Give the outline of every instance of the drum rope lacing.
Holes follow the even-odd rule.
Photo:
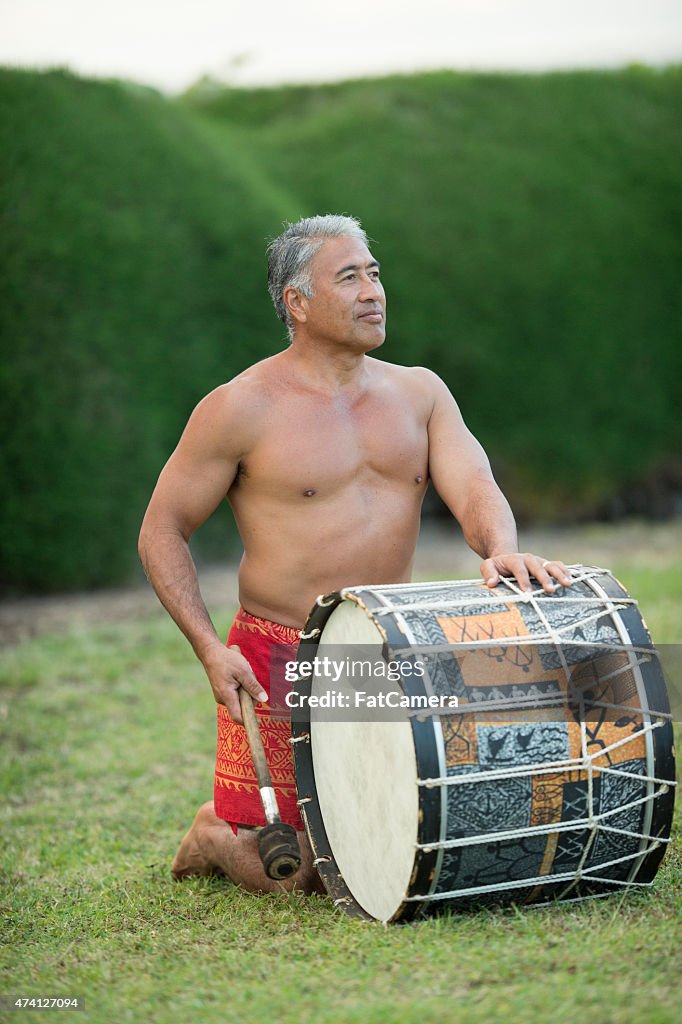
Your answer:
[[[599,828],[599,815],[595,819],[594,800],[594,775],[592,758],[588,755],[584,700],[579,695],[581,747],[584,762],[587,761],[587,822],[590,832],[588,839],[584,846],[581,857],[576,867],[571,885],[563,891],[562,896],[580,880],[587,858],[594,844]],[[571,674],[561,642],[560,630],[553,626],[545,614],[535,594],[531,594],[531,603],[555,647],[569,687],[571,682]],[[613,602],[608,599],[608,611],[613,622],[616,611]],[[586,621],[594,621],[595,616],[586,616]],[[626,602],[622,602],[617,610],[621,610]],[[597,619],[602,617],[603,611],[597,614]],[[586,581],[589,587],[591,581]],[[603,756],[604,747],[601,752]]]
[[[368,608],[372,615],[378,617],[408,611],[437,611],[443,607],[443,602],[415,603],[410,604],[384,605],[374,608]],[[497,595],[482,599],[482,603],[493,606],[497,604],[507,607],[511,604],[518,603],[526,604],[532,603],[534,598],[541,597],[551,598],[552,594],[546,595],[544,591],[537,590],[532,592],[520,592],[502,597]],[[598,599],[565,597],[561,596],[562,602],[566,604],[594,605],[600,607],[603,615],[604,607],[603,602]],[[467,600],[453,600],[448,603],[448,610],[460,607],[464,608],[471,605],[471,599]],[[637,604],[636,599],[628,598],[619,598],[618,602],[624,609],[626,605]],[[593,617],[600,618],[600,614]]]
[[[471,579],[459,581],[460,586],[473,588],[481,593],[481,600],[487,604],[531,603],[535,604],[538,599],[551,599],[556,595],[556,591],[548,594],[541,587],[529,592],[521,589],[512,577],[501,576],[499,585],[504,585],[511,593],[500,595],[491,590],[479,579]],[[385,603],[368,609],[372,616],[381,616],[408,611],[427,611],[438,610],[443,604],[435,601],[400,604]],[[608,574],[605,570],[595,567],[572,565],[567,567],[571,575],[571,585],[585,582],[589,584],[591,580]],[[412,583],[368,586],[360,588],[346,588],[341,591],[341,597],[351,594],[356,590],[376,590],[384,594],[399,593],[405,589],[414,590],[416,585]],[[562,604],[574,603],[599,605],[604,613],[604,602],[603,598],[586,596],[574,597],[564,592],[561,596]],[[471,605],[472,595],[468,595],[457,599],[448,596],[448,608],[465,607]],[[630,597],[620,596],[615,600],[618,605],[637,605],[637,600]],[[448,592],[452,586],[452,581],[444,581],[440,587]],[[431,590],[439,590],[439,583],[430,583],[427,587]],[[566,590],[562,586],[556,589]],[[575,572],[579,569],[585,571]]]
[[[335,604],[337,600],[334,595],[328,595],[326,599],[324,595],[319,595],[316,600],[316,606],[323,608],[329,607]],[[321,635],[321,629],[316,627],[307,633],[303,630],[299,630],[298,635],[300,640],[309,640]]]
[[[586,758],[571,758],[542,763],[531,766],[520,765],[512,767],[508,766],[479,772],[474,772],[458,775],[443,776],[417,780],[417,785],[429,788],[444,786],[467,785],[516,777],[536,776],[572,771],[589,770],[589,765],[585,762],[594,760],[631,741],[632,737],[626,737],[593,754],[588,754]],[[599,765],[596,770],[601,773],[623,776],[638,781],[649,781],[669,786],[677,786],[676,781],[662,779],[638,773],[627,772],[612,766]],[[638,731],[637,736],[661,727],[659,723],[651,723]]]
[[[572,687],[571,700],[553,694],[535,695],[525,701],[514,698],[475,702],[453,709],[439,709],[439,714],[471,714],[479,710],[490,711],[512,706],[517,711],[528,705],[534,708],[577,703],[580,709],[581,757],[543,763],[531,767],[521,766],[453,776],[417,780],[419,786],[428,787],[458,785],[528,776],[533,777],[567,771],[584,771],[587,776],[587,815],[578,819],[506,830],[431,843],[415,844],[416,849],[426,852],[548,835],[589,830],[590,834],[575,870],[505,883],[505,888],[521,888],[568,882],[561,898],[581,881],[624,886],[631,885],[647,886],[651,884],[603,878],[598,872],[619,864],[645,857],[670,839],[609,825],[607,819],[657,799],[677,783],[644,774],[628,772],[595,763],[613,750],[659,728],[672,718],[671,714],[587,699],[587,707],[617,710],[661,719],[641,726],[634,736],[628,736],[592,754],[588,750],[585,714],[586,700],[581,690]],[[638,602],[630,597],[562,597],[562,602],[597,606],[595,613],[561,627],[554,627],[544,613],[540,602],[550,596],[544,590],[522,591],[512,580],[503,577],[502,581],[513,594],[485,602],[490,604],[531,603],[546,632],[526,638],[495,638],[499,647],[528,646],[548,642],[553,645],[570,688],[572,674],[562,648],[563,634],[608,615],[613,623],[615,614]],[[620,776],[658,786],[651,793],[595,815],[594,802],[594,773]],[[633,853],[594,865],[586,872],[584,867],[599,831],[641,840],[647,845]],[[500,886],[493,884],[409,897],[408,902],[420,902],[497,892]],[[629,653],[645,656],[628,662],[599,680],[601,684],[658,656],[651,648],[631,647]],[[384,605],[371,611],[373,615],[399,614],[409,611],[438,610],[442,602]],[[459,644],[428,645],[428,653],[491,647],[491,640],[487,639]],[[569,638],[565,641],[571,645],[623,652],[623,646]],[[572,580],[588,582],[604,573],[586,571]],[[459,601],[448,600],[448,608],[471,605],[470,597]],[[417,648],[413,647],[390,651],[392,656],[417,653]],[[423,710],[419,709],[410,714],[425,717]]]
[[[529,888],[564,882],[576,883],[580,881],[625,887],[651,887],[652,882],[639,882],[606,878],[595,872],[641,857],[642,853],[638,852],[595,865],[587,872],[582,872],[580,868],[569,872],[547,874],[519,880],[505,880],[504,885],[494,884],[456,889],[440,893],[405,897],[405,902],[425,902],[497,892],[510,889]],[[663,840],[658,839],[643,852],[645,856],[657,848]]]
[[[368,583],[361,586],[347,587],[341,589],[340,593],[341,599],[359,592],[372,591],[386,593],[399,593],[406,590],[412,591],[421,586],[431,591],[444,590],[450,592],[454,582],[459,587],[473,586],[491,593],[481,579],[481,577],[458,580],[429,581],[422,584],[410,582],[392,584],[378,583]],[[611,575],[610,571],[600,567],[580,564],[566,566],[571,576],[571,584],[589,581],[596,578]],[[519,594],[524,593],[516,585],[513,577],[501,576],[500,582],[509,586]]]
[[[413,717],[421,721],[433,717],[437,718],[503,710],[540,710],[546,708],[566,706],[573,709],[576,701],[553,692],[548,694],[523,698],[514,697],[494,699],[483,701],[470,702],[451,708],[445,707],[430,711],[426,708],[405,709],[403,713],[406,718]],[[586,703],[592,709],[614,710],[641,714],[642,709],[631,705],[617,704],[590,698]],[[646,712],[648,716],[668,721],[673,721],[673,714],[651,709]]]
[[[554,595],[548,594],[542,590],[527,592],[514,589],[511,596],[492,595],[481,599],[487,605],[499,604],[506,607],[515,603],[533,603],[539,598],[551,599]],[[443,602],[430,602],[403,604],[392,604],[369,608],[372,616],[381,617],[389,614],[402,613],[408,611],[436,611],[443,608]],[[596,605],[601,609],[600,613],[581,621],[588,622],[603,616],[605,610],[603,600],[596,598],[575,598],[561,595],[562,604]],[[459,607],[463,608],[471,605],[471,599],[448,600],[448,610]],[[628,605],[635,605],[639,602],[632,598],[618,598],[618,603],[616,607],[620,606],[624,609]],[[575,624],[572,623],[562,629],[572,628]],[[509,581],[504,580],[505,584],[510,585]]]
[[[321,630],[318,628],[314,628],[309,632],[299,631],[299,640],[306,640],[313,639],[321,634]]]
[[[596,596],[571,597],[561,594],[562,603],[596,607],[594,613],[560,627],[552,626],[541,605],[554,596],[541,589],[523,592],[511,578],[500,578],[508,593],[502,597],[487,590],[479,580],[458,581],[481,590],[481,604],[491,609],[498,605],[531,604],[546,633],[520,638],[508,637],[492,638],[492,645],[501,648],[549,643],[555,648],[572,696],[557,696],[557,690],[528,697],[471,702],[462,707],[432,711],[418,708],[407,713],[424,719],[506,709],[541,708],[567,704],[580,709],[580,738],[581,756],[458,775],[417,779],[418,786],[429,788],[581,771],[587,776],[586,815],[577,819],[509,829],[436,842],[415,844],[416,849],[424,852],[572,832],[590,832],[578,864],[570,870],[496,883],[408,897],[406,903],[467,897],[511,889],[565,885],[558,898],[563,899],[580,881],[602,885],[650,887],[651,882],[634,882],[631,878],[617,879],[605,878],[601,872],[620,864],[642,860],[671,839],[615,826],[607,821],[636,807],[650,804],[678,784],[674,781],[598,763],[611,752],[662,727],[674,717],[666,712],[587,698],[578,686],[571,686],[571,674],[562,645],[623,653],[622,644],[577,640],[563,634],[609,615],[612,624],[623,623],[618,613],[638,604],[634,598],[598,594],[590,582],[609,573],[595,567],[573,566],[573,584],[585,582]],[[585,708],[628,712],[650,719],[630,735],[590,754]],[[648,794],[595,814],[594,781],[599,775],[611,775],[651,785]],[[643,841],[635,852],[584,867],[600,831]],[[375,618],[408,612],[439,611],[444,603],[433,600],[429,602],[386,603],[376,607],[364,606],[369,616]],[[630,646],[626,650],[637,657],[598,679],[600,684],[658,658],[655,648]],[[426,645],[428,654],[491,647],[491,638],[459,644]],[[385,596],[415,587],[414,583],[345,589],[340,596],[363,590],[378,590]],[[472,594],[457,600],[448,595],[447,611],[472,605]],[[390,657],[422,653],[418,644],[404,648],[390,647]],[[304,640],[321,634],[319,628],[301,636]],[[353,903],[350,897],[335,900],[336,905]],[[442,589],[449,590],[452,582],[444,581]],[[334,602],[318,600],[318,605],[327,606]],[[431,592],[440,588],[437,584],[429,584]],[[580,896],[565,901],[572,902],[586,898]],[[328,863],[332,858],[319,858],[319,862]],[[309,738],[303,735],[294,742]]]
[[[548,835],[562,832],[583,831],[592,825],[593,820],[590,816],[566,822],[558,822],[519,829],[511,829],[486,833],[483,837],[479,834],[433,843],[415,844],[415,848],[428,853],[435,849],[452,849],[467,846],[480,845],[482,838],[488,843],[540,835]],[[667,783],[662,783],[659,789],[653,796],[641,797],[597,816],[600,822],[612,815],[619,814],[626,810],[645,803],[667,792],[669,787]],[[656,846],[662,843],[669,843],[671,838],[662,838],[608,825],[601,825],[602,830],[615,834],[644,839],[649,842],[655,842]]]
[[[453,708],[439,708],[437,715],[455,715],[487,710],[520,709],[527,707],[531,709],[562,704],[572,706],[578,698],[590,707],[641,713],[642,708],[621,704],[614,704],[589,697],[585,698],[580,687],[574,687],[571,691],[571,696],[561,697],[561,691],[555,688],[544,693],[532,694],[526,697],[496,697],[482,701],[471,701]],[[427,659],[432,656],[442,654],[452,654],[491,646],[489,641],[434,645],[413,645],[409,647],[389,647],[390,659],[404,656],[420,656]],[[658,653],[650,648],[628,648],[628,654],[644,654],[642,658],[631,660],[599,678],[600,685],[630,671],[634,668],[648,663],[654,658],[660,660]],[[586,646],[590,651],[623,653],[623,648],[616,645],[602,642],[577,642],[570,642],[572,647]],[[543,646],[534,639],[521,643],[507,643],[505,637],[503,642],[495,643],[496,648]],[[671,713],[647,709],[647,714],[669,720],[674,719]],[[425,708],[416,708],[406,713],[413,716],[429,715]],[[590,681],[586,686],[593,685]]]

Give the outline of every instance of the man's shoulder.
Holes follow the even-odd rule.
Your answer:
[[[416,388],[426,393],[432,393],[445,386],[441,378],[431,370],[422,366],[407,366],[387,362],[370,357],[366,357],[371,360],[373,371],[378,379],[386,383],[400,388],[411,389]]]
[[[233,378],[219,385],[206,395],[200,404],[220,408],[226,408],[245,405],[257,405],[267,402],[270,396],[270,392],[274,391],[276,386],[276,370],[273,364],[275,357],[270,357],[248,367]]]
[[[246,449],[257,440],[267,421],[275,393],[273,374],[259,363],[245,370],[232,379],[216,387],[199,401],[193,411],[187,426],[187,433],[201,445],[219,443],[221,439],[229,438]]]

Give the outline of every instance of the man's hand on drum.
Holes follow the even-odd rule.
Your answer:
[[[238,645],[224,646],[218,639],[215,644],[211,644],[201,652],[201,660],[212,688],[216,702],[225,706],[232,720],[243,725],[238,690],[242,687],[258,702],[268,701],[268,696],[256,678],[248,661],[240,652]]]
[[[572,581],[571,575],[565,564],[559,560],[547,560],[531,553],[510,553],[496,555],[483,560],[480,567],[481,574],[487,586],[491,589],[498,584],[502,576],[511,576],[515,578],[521,590],[529,593],[532,589],[530,577],[534,577],[547,593],[553,593],[557,583],[563,586],[570,586]]]

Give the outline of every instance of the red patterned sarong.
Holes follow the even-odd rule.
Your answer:
[[[291,727],[288,715],[282,713],[285,692],[291,687],[284,680],[284,662],[295,658],[295,649],[299,640],[299,630],[260,618],[240,609],[229,632],[226,645],[238,644],[243,655],[249,662],[256,677],[270,697],[269,703],[255,705],[257,718],[282,820],[301,830],[303,825],[298,806],[292,752],[290,743]],[[218,738],[214,785],[214,803],[216,815],[229,822],[250,825],[265,825],[265,820],[245,729],[232,721],[224,705],[217,705]],[[279,713],[275,716],[271,713],[274,704]]]

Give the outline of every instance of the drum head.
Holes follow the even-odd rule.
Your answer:
[[[368,708],[359,721],[343,721],[327,709],[311,708],[310,737],[318,803],[334,858],[349,890],[364,910],[375,919],[388,922],[405,898],[414,866],[419,814],[416,757],[409,721],[385,721]],[[334,647],[334,658],[342,650],[352,659],[352,645],[361,643],[364,657],[369,645],[376,645],[376,657],[381,658],[382,638],[373,620],[354,601],[343,601],[331,614],[321,636],[317,653],[319,658],[325,657],[325,648]],[[352,695],[357,691],[357,680],[347,673],[335,682],[318,672],[312,680],[311,695],[320,697],[331,689]],[[381,679],[382,692],[402,693],[396,686]]]

